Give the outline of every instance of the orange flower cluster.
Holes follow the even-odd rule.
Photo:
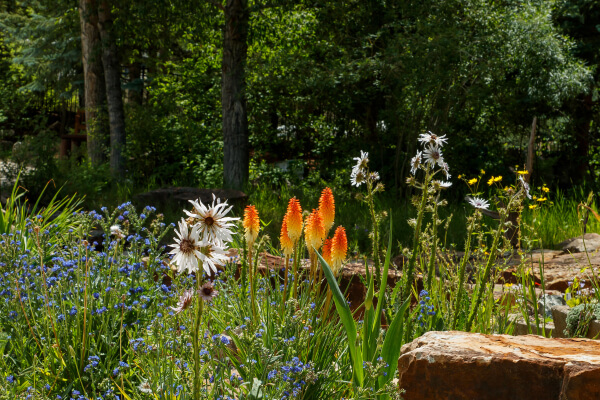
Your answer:
[[[285,257],[289,257],[293,254],[294,248],[294,244],[290,238],[287,223],[287,214],[283,221],[280,236],[280,243]]]
[[[249,247],[252,247],[258,235],[260,227],[260,223],[258,213],[254,205],[250,205],[245,208],[244,215],[243,226],[245,230],[245,238],[247,243]]]
[[[320,214],[317,210],[313,209],[313,211],[308,217],[306,223],[304,232],[305,234],[306,243],[310,253],[314,252],[313,248],[318,250],[322,245],[326,237],[325,229],[323,224],[323,220]]]
[[[338,226],[331,241],[331,262],[332,270],[336,276],[340,268],[342,263],[345,259],[347,254],[347,238],[345,230],[342,226]]]
[[[322,218],[324,227],[326,232],[329,232],[334,223],[335,211],[335,203],[332,191],[328,186],[322,192],[321,196],[319,200],[319,207],[318,211]]]
[[[288,235],[292,242],[295,243],[299,240],[302,234],[302,209],[299,200],[295,198],[291,198],[289,202],[285,218],[287,222]]]

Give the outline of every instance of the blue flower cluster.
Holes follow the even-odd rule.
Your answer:
[[[417,320],[422,328],[425,324],[425,320],[430,316],[434,316],[435,314],[434,306],[430,303],[431,299],[428,292],[426,290],[422,290],[419,294],[420,299],[419,304],[419,311]]]

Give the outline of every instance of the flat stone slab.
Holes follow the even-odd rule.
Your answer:
[[[509,399],[513,400],[600,399],[600,343],[594,340],[582,339],[548,339],[534,335],[517,336],[501,335],[488,335],[453,331],[445,332],[432,331],[403,346],[401,356],[398,362],[399,387],[405,390],[404,398],[408,400],[451,399],[469,399],[486,400]]]

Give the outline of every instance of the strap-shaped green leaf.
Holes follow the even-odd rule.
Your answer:
[[[406,317],[406,311],[410,303],[410,295],[404,302],[400,308],[389,326],[381,351],[381,356],[388,365],[385,369],[386,375],[378,378],[379,387],[382,388],[394,375],[396,370],[402,344],[404,321]],[[388,396],[382,396],[383,399],[390,397]]]
[[[359,347],[356,346],[357,336],[357,331],[355,322],[353,318],[352,313],[345,298],[342,293],[330,268],[319,252],[313,248],[317,255],[321,264],[330,289],[332,293],[335,305],[348,337],[348,345],[350,352],[351,359],[353,367],[353,377],[355,385],[362,387],[364,381],[363,366],[363,357]]]

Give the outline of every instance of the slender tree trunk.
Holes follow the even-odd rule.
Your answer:
[[[245,92],[245,69],[247,57],[247,43],[249,20],[249,13],[246,0],[227,0],[224,7],[225,19],[223,38],[222,83],[222,112],[224,147],[224,187],[241,190],[248,181],[249,169],[249,148],[248,127]]]
[[[118,55],[118,51],[113,33],[113,22],[111,12],[111,5],[109,1],[103,0],[98,10],[98,23],[102,44],[102,60],[104,68],[106,91],[107,98],[110,130],[110,167],[112,175],[119,180],[123,179],[125,174],[125,160],[123,154],[126,143],[125,120],[121,84],[121,70]]]
[[[92,165],[97,166],[105,162],[104,150],[107,145],[108,131],[105,104],[106,97],[103,68],[101,57],[101,41],[98,26],[97,6],[95,0],[79,0],[80,23],[81,27],[82,56],[84,75],[84,86],[85,112],[88,156]]]

